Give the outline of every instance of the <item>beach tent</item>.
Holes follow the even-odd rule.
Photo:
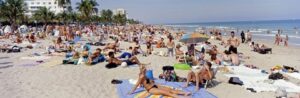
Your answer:
[[[6,25],[4,29],[4,33],[12,33],[12,29],[11,26],[7,25]]]
[[[25,25],[23,25],[19,27],[20,34],[21,33],[27,33],[28,29],[29,28]]]

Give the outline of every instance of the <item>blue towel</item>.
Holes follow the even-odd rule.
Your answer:
[[[161,85],[170,86],[172,87],[181,89],[186,92],[190,92],[192,93],[191,97],[194,98],[218,98],[207,91],[203,88],[202,87],[199,91],[195,92],[195,90],[194,92],[195,86],[190,86],[186,88],[182,88],[182,86],[185,84],[182,82],[167,82],[163,80],[155,80],[156,83]],[[118,84],[117,86],[117,90],[119,97],[120,98],[134,98],[136,94],[140,93],[138,92],[142,92],[146,89],[142,88],[137,88],[135,92],[133,94],[129,95],[128,92],[132,89],[134,85],[130,84],[128,80],[123,80],[123,83],[122,84]]]
[[[74,43],[76,43],[81,40],[81,37],[77,36],[75,36],[74,41],[73,39]]]

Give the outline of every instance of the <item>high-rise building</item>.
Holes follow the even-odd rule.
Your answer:
[[[120,14],[121,15],[126,15],[127,14],[125,9],[120,8],[118,9],[113,10],[113,14],[116,15]]]
[[[49,9],[51,11],[55,13],[55,14],[63,12],[63,9],[65,8],[58,6],[58,4],[57,0],[24,0],[25,6],[26,6],[26,10],[25,15],[32,16],[36,10],[37,10],[41,7],[45,7]],[[70,6],[72,5],[67,5]],[[66,9],[66,6],[65,7]]]

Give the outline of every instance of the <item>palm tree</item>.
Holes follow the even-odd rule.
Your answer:
[[[67,23],[68,25],[69,17],[69,13],[63,12],[62,13],[58,13],[55,17],[58,22],[63,22],[65,25]]]
[[[68,17],[66,15],[69,13],[66,13],[65,9],[66,11],[66,6],[71,4],[71,0],[55,0],[58,2],[58,6],[63,8],[63,12],[59,14],[60,17],[59,18],[63,20],[64,20]],[[72,10],[71,6],[68,6],[67,10],[70,12]],[[64,25],[66,21],[63,21]]]
[[[110,23],[112,22],[113,14],[113,12],[112,11],[108,9],[109,10],[102,10],[101,13],[101,18],[102,20],[105,24]]]
[[[92,13],[95,13],[96,8],[97,10],[96,6],[98,6],[98,3],[94,0],[83,0],[79,3],[77,3],[77,8],[81,13],[82,17],[85,21],[89,21],[92,19],[90,19],[92,15]]]
[[[71,12],[70,14],[69,12],[69,16],[70,22],[75,23],[73,22],[78,22],[80,19],[80,15],[79,14],[75,12]]]
[[[114,23],[118,25],[125,25],[127,21],[126,15],[124,14],[116,14],[118,15],[114,15],[113,18]]]
[[[66,6],[70,4],[71,4],[71,0],[55,0],[58,2],[58,6],[63,7],[65,9]]]
[[[46,26],[48,22],[53,20],[55,16],[55,14],[45,7],[43,7],[39,8],[34,14],[33,17],[37,20],[42,20],[42,23],[43,21]]]
[[[0,4],[1,16],[5,19],[10,22],[11,25],[13,30],[17,29],[16,28],[16,24],[18,19],[22,18],[24,16],[25,8],[25,4],[23,0],[6,0]]]
[[[130,24],[139,24],[140,22],[136,20],[132,19],[127,19],[127,22]]]

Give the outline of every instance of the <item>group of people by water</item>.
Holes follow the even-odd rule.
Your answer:
[[[138,55],[147,56],[156,54],[154,49],[161,48],[165,48],[167,51],[160,51],[158,54],[165,54],[160,56],[174,57],[179,63],[186,63],[192,66],[201,66],[201,69],[196,67],[197,71],[190,71],[188,74],[185,87],[189,86],[190,82],[194,83],[196,86],[195,90],[199,90],[199,85],[203,84],[204,82],[213,78],[214,74],[212,70],[212,65],[220,65],[239,66],[241,63],[240,59],[247,58],[246,56],[238,52],[238,48],[241,43],[249,43],[250,41],[254,48],[255,46],[252,40],[252,36],[249,30],[245,34],[242,30],[241,35],[241,40],[236,36],[236,32],[231,31],[228,39],[222,38],[222,34],[220,32],[210,31],[216,35],[211,35],[213,39],[220,40],[220,44],[229,49],[221,52],[216,45],[212,45],[209,41],[198,43],[181,43],[177,42],[184,33],[182,32],[172,32],[169,28],[161,26],[145,25],[139,24],[137,25],[115,26],[100,26],[96,25],[74,26],[67,26],[49,25],[38,28],[36,27],[29,27],[25,29],[10,30],[2,35],[1,34],[0,39],[10,39],[11,43],[2,44],[0,48],[3,49],[9,49],[13,46],[17,46],[25,42],[29,42],[25,47],[35,48],[33,44],[37,43],[44,40],[51,40],[52,42],[46,46],[38,48],[46,48],[47,51],[44,55],[59,56],[66,56],[62,63],[67,64],[80,64],[83,62],[88,65],[95,65],[102,62],[109,62],[106,65],[107,68],[113,68],[119,66],[128,66],[136,64],[139,65],[140,69],[139,78],[137,83],[129,93],[132,94],[138,86],[142,85],[149,93],[170,96],[176,98],[178,98],[177,94],[188,96],[192,93],[167,88],[155,83],[152,78],[146,75],[147,65],[152,63],[143,63],[138,59]],[[126,42],[134,44],[126,49],[120,48],[121,42]],[[277,34],[275,44],[279,44],[282,40]],[[186,51],[182,49],[183,45],[188,47]],[[284,42],[287,47],[288,36]],[[210,56],[209,59],[205,59],[207,53]],[[141,45],[145,45],[147,49],[143,49]],[[108,42],[109,40],[113,40],[113,42]],[[21,33],[25,31],[29,33]],[[200,48],[196,48],[196,46],[200,46]]]

